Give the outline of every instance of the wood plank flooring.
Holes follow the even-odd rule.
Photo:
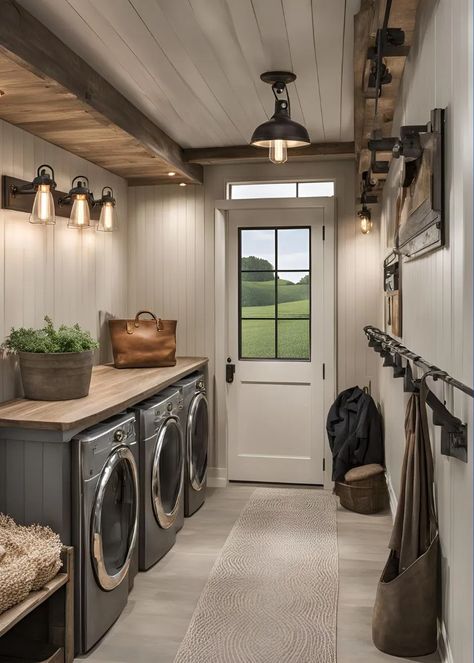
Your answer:
[[[126,609],[114,626],[94,650],[79,660],[92,663],[171,663],[185,634],[195,606],[212,567],[237,517],[254,489],[254,486],[233,484],[224,489],[210,489],[204,507],[191,518],[186,520],[175,546],[162,561],[146,573],[138,574]],[[384,655],[376,650],[371,639],[371,614],[377,581],[387,555],[387,544],[391,527],[390,515],[361,516],[341,509],[338,513],[338,531],[340,578],[337,645],[338,649],[338,663],[381,663],[387,660],[396,663],[409,660]],[[436,655],[413,660],[427,663],[437,663],[440,659]]]

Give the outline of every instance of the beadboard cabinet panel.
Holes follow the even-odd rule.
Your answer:
[[[73,177],[80,174],[88,177],[95,196],[99,196],[103,186],[113,186],[119,218],[119,232],[105,233],[88,230],[80,231],[67,228],[67,218],[58,216],[55,226],[39,227],[28,223],[28,214],[0,209],[0,257],[3,267],[0,271],[0,336],[2,340],[13,326],[40,326],[46,313],[57,323],[72,324],[76,322],[90,331],[94,337],[99,337],[99,310],[118,315],[125,315],[127,294],[127,185],[123,179],[7,123],[0,121],[0,173],[28,180],[33,178],[39,165],[47,162],[54,168],[57,185],[60,190],[68,191]],[[0,400],[7,400],[21,394],[21,385],[15,359],[11,358],[0,359]],[[97,361],[107,354],[106,346],[103,353],[97,353]]]

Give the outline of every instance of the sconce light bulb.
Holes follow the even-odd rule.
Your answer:
[[[103,203],[97,228],[98,231],[107,232],[111,232],[117,229],[117,222],[115,206],[113,202],[110,201]]]
[[[40,184],[37,188],[31,214],[29,218],[30,223],[40,225],[55,225],[55,209],[53,196],[51,190],[51,186],[48,184]]]
[[[269,149],[269,157],[270,161],[276,164],[281,164],[287,162],[287,145],[285,140],[280,139],[276,139],[271,141]]]
[[[76,194],[74,197],[74,201],[72,207],[70,217],[68,223],[68,227],[73,228],[78,228],[78,229],[91,227],[89,202],[86,194]]]
[[[372,222],[370,216],[369,216],[364,215],[360,217],[360,224],[361,232],[364,234],[369,234],[372,229]]]

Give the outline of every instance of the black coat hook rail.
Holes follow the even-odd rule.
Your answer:
[[[388,334],[373,326],[369,325],[363,328],[370,346],[384,358],[384,366],[392,367],[394,377],[404,377],[404,388],[405,392],[417,391],[420,383],[430,377],[434,380],[441,380],[468,395],[474,398],[474,390],[438,367],[429,363],[420,356],[410,350]],[[467,425],[450,413],[430,390],[426,401],[433,411],[433,424],[442,427],[441,436],[441,453],[467,462]],[[413,380],[412,373],[409,362],[423,369],[423,376],[420,381]],[[402,356],[407,360],[406,367],[402,366]]]

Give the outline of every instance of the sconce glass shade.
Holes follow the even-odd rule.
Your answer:
[[[39,184],[35,196],[31,214],[30,214],[29,219],[30,223],[40,225],[55,225],[55,206],[50,184]]]
[[[373,224],[371,218],[371,214],[369,209],[364,205],[362,209],[358,212],[358,216],[360,220],[360,229],[363,234],[368,234],[372,230]]]
[[[91,227],[91,223],[89,202],[87,194],[81,193],[79,194],[75,194],[73,198],[74,201],[72,207],[70,217],[68,221],[68,228],[82,229]]]
[[[104,203],[101,210],[99,221],[97,228],[98,231],[107,232],[111,232],[117,229],[117,217],[114,203],[109,201]]]
[[[272,163],[279,164],[285,163],[287,160],[287,146],[286,141],[279,139],[272,141],[269,149],[269,158]]]

